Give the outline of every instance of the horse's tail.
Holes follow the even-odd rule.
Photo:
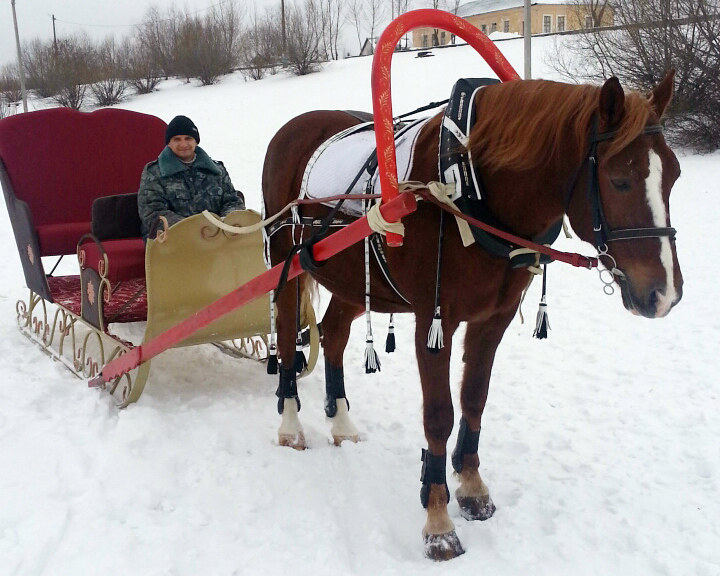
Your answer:
[[[299,283],[300,297],[300,311],[301,323],[304,328],[307,324],[307,318],[311,316],[308,312],[308,307],[317,307],[319,296],[318,283],[307,273],[303,273],[297,277]]]

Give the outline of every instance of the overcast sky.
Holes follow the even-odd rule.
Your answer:
[[[56,17],[55,27],[58,38],[83,30],[96,39],[113,33],[118,37],[130,34],[133,25],[139,23],[150,6],[155,5],[164,10],[173,4],[180,8],[186,8],[192,12],[205,9],[224,0],[85,0],[16,0],[16,10],[21,43],[38,37],[47,40],[52,39],[53,33],[52,14]],[[0,66],[17,60],[13,25],[11,0],[0,0]],[[238,5],[256,6],[260,11],[269,6],[279,5],[280,0],[238,0]]]

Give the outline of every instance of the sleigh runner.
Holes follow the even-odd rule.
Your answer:
[[[119,325],[145,321],[143,341],[171,327],[266,269],[263,255],[262,232],[235,236],[219,229],[201,215],[185,219],[144,244],[141,237],[136,192],[144,165],[155,159],[164,146],[165,123],[156,117],[123,110],[102,110],[86,114],[66,109],[49,109],[0,120],[0,178],[29,292],[28,300],[20,300],[15,307],[20,331],[82,379],[95,377],[107,363],[131,351],[136,346],[117,335]],[[212,343],[234,356],[266,361],[269,353],[270,303],[268,295],[252,305],[239,309],[182,341],[177,346]],[[139,399],[151,368],[147,363],[106,385],[120,407]],[[318,355],[319,337],[312,307],[308,299],[303,301],[302,325],[311,327],[307,341],[311,344],[307,372],[312,370]],[[230,213],[225,221],[242,227],[260,221],[260,215],[249,210]],[[61,259],[64,271],[73,266],[66,261],[77,258],[78,274],[55,275]],[[56,134],[65,134],[64,146],[56,146]],[[57,259],[48,273],[45,268],[50,259]]]

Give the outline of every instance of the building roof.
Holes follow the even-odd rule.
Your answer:
[[[466,17],[498,11],[516,8],[521,8],[525,5],[523,0],[475,0],[467,3],[460,6],[457,12],[457,16],[464,18]],[[531,5],[542,4],[555,4],[562,5],[570,3],[573,0],[531,0]]]

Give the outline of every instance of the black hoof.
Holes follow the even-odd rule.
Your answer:
[[[466,520],[479,520],[483,521],[491,518],[496,510],[496,508],[489,495],[485,497],[456,497],[460,508],[460,513]]]
[[[455,530],[444,534],[434,535],[424,535],[424,551],[425,557],[435,561],[443,561],[450,560],[464,554],[464,550],[455,531]]]

